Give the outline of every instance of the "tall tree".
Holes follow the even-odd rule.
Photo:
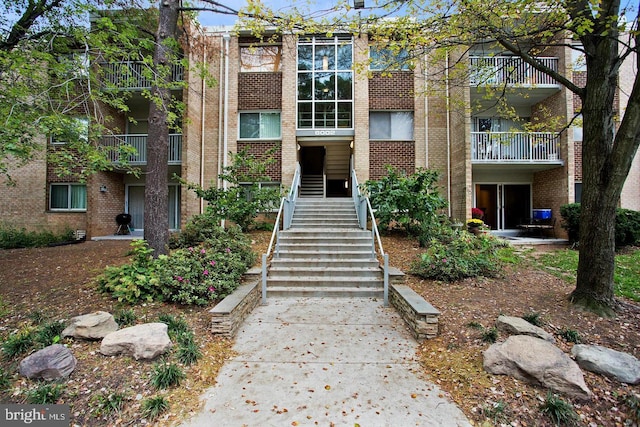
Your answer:
[[[169,116],[170,112],[172,75],[171,70],[175,60],[177,28],[180,0],[164,0],[159,3],[158,27],[156,35],[155,51],[153,55],[153,66],[161,78],[154,81],[151,90],[149,114],[149,123],[147,155],[147,171],[145,187],[145,239],[154,250],[156,256],[168,253],[167,245],[169,237],[168,195]]]

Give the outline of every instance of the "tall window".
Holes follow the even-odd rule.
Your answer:
[[[246,112],[244,113],[240,113],[239,122],[239,135],[240,139],[281,139],[281,127],[280,112]]]
[[[240,46],[240,72],[277,72],[281,71],[281,61],[282,47],[279,45],[264,45],[260,46]]]
[[[51,184],[50,191],[50,210],[69,211],[86,211],[87,204],[86,187],[84,184]]]
[[[370,132],[370,139],[375,140],[392,140],[413,141],[413,112],[405,111],[396,112],[388,111],[381,111],[379,112],[370,112],[370,122],[369,126]]]
[[[298,129],[323,129],[340,128],[349,129],[353,127],[353,44],[351,36],[345,36],[323,37],[317,36],[298,40],[297,81],[298,92],[297,99]]]

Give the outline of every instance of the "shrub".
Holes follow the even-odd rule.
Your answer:
[[[155,419],[164,412],[169,409],[169,404],[165,397],[161,396],[156,396],[144,400],[142,403],[142,407],[143,415],[151,420]]]
[[[205,189],[199,185],[182,181],[182,183],[195,192],[197,196],[208,202],[206,214],[218,222],[224,219],[231,220],[245,231],[249,230],[259,213],[269,211],[277,207],[281,196],[280,186],[261,186],[260,182],[270,181],[267,171],[268,166],[276,162],[274,155],[278,147],[267,150],[259,159],[244,150],[232,155],[232,164],[225,167],[223,173],[218,176],[221,180],[228,182],[230,186],[223,188],[212,187]]]
[[[28,231],[24,228],[19,229],[11,227],[2,227],[0,230],[0,249],[24,248],[31,247],[40,247],[67,241],[73,240],[73,230],[67,229],[60,233],[55,233],[51,231]]]
[[[241,258],[240,254],[233,253],[230,248],[226,248],[222,253],[201,246],[175,250],[168,256],[160,256],[156,263],[159,284],[164,298],[168,301],[184,304],[204,305],[211,301],[223,298],[231,293],[238,286],[240,278],[248,268]]]
[[[446,199],[439,194],[436,187],[439,174],[435,171],[419,168],[415,173],[409,176],[399,172],[391,167],[387,167],[387,176],[377,180],[370,180],[365,182],[362,187],[368,193],[372,206],[376,211],[376,217],[384,230],[396,225],[405,229],[407,233],[417,235],[426,227],[433,224],[439,224],[441,219],[439,211],[447,206]]]
[[[146,242],[139,240],[132,243],[133,259],[131,263],[118,267],[108,267],[98,279],[98,287],[101,291],[109,293],[118,300],[133,303],[144,301],[160,301],[164,300],[181,304],[190,304],[203,305],[213,300],[224,298],[232,292],[238,285],[241,277],[255,261],[255,255],[252,251],[249,240],[240,232],[239,228],[235,227],[228,230],[216,230],[216,236],[207,238],[202,245],[176,249],[168,255],[161,255],[155,261],[152,257],[152,250],[148,248]]]
[[[617,248],[632,245],[640,244],[640,212],[627,209],[619,208],[616,210],[615,229],[615,243]],[[562,223],[562,227],[566,229],[571,243],[575,243],[579,241],[580,219],[580,203],[567,204],[560,207],[560,212],[563,219]]]
[[[226,233],[225,229],[220,224],[220,220],[212,215],[205,213],[206,214],[195,215],[188,221],[180,232],[172,234],[170,240],[169,247],[173,249],[178,248],[184,248],[196,246],[209,239],[218,239]]]
[[[174,363],[161,363],[163,362],[155,364],[151,381],[154,387],[158,389],[165,389],[173,386],[177,386],[187,377],[179,366]]]
[[[166,324],[168,328],[168,334],[171,335],[172,339],[184,333],[190,332],[188,324],[185,319],[181,317],[176,319],[173,315],[167,314],[162,314],[158,316],[159,321]]]
[[[202,353],[196,342],[193,339],[189,340],[180,339],[179,345],[177,353],[177,357],[180,363],[188,366],[198,361],[202,357]],[[186,335],[192,337],[192,335]]]
[[[149,302],[161,299],[161,296],[154,273],[153,249],[149,248],[146,241],[142,240],[134,240],[131,242],[133,259],[131,263],[116,267],[107,267],[103,273],[97,278],[98,285],[98,289],[103,292],[109,293],[120,301],[124,301],[130,303],[135,303],[143,301]]]
[[[565,425],[577,425],[579,418],[571,404],[566,402],[555,395],[549,392],[546,397],[544,403],[540,406],[540,410],[546,415],[550,417],[556,426]]]
[[[481,276],[494,277],[499,271],[500,262],[497,255],[497,249],[502,244],[490,235],[475,236],[465,231],[451,230],[447,238],[437,239],[431,239],[425,252],[412,264],[411,272],[421,277],[449,282],[464,278]]]

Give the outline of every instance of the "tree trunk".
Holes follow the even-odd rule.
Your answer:
[[[576,288],[571,295],[571,301],[601,315],[612,315],[615,307],[614,289],[615,249],[615,217],[622,189],[638,147],[640,116],[639,112],[640,96],[637,76],[619,131],[615,133],[614,115],[621,113],[614,110],[614,100],[617,84],[619,64],[617,34],[602,36],[595,32],[581,38],[585,48],[587,61],[587,78],[582,108],[584,133],[582,166],[583,172],[583,193],[581,207],[579,247],[579,259]]]
[[[150,248],[154,249],[154,257],[168,252],[169,229],[168,198],[168,163],[169,141],[169,125],[167,120],[171,97],[170,89],[171,75],[171,44],[167,43],[168,39],[174,38],[176,34],[179,0],[162,0],[159,5],[159,18],[155,50],[153,58],[154,70],[157,76],[152,83],[149,116],[149,126],[147,146],[147,168],[145,192],[145,222],[144,237]]]

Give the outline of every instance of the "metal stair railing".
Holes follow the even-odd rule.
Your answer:
[[[360,227],[364,230],[367,230],[367,223],[370,218],[371,222],[372,244],[372,256],[377,259],[376,248],[376,240],[378,244],[379,253],[383,260],[383,273],[384,277],[383,302],[386,308],[389,304],[388,297],[389,275],[389,255],[384,251],[375,216],[368,197],[360,191],[360,189],[355,170],[353,166],[353,156],[350,161],[351,173],[352,195]]]
[[[280,221],[282,217],[282,230],[290,229],[300,186],[301,170],[298,162],[294,175],[291,188],[289,192],[288,196],[282,198],[276,218],[272,234],[267,251],[262,256],[262,305],[267,305],[267,260],[273,249],[275,244],[274,256],[279,256]]]

